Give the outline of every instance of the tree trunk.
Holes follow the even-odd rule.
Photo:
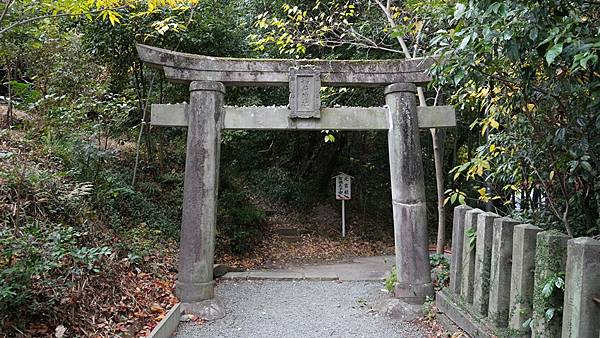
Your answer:
[[[443,255],[445,243],[445,220],[444,197],[444,172],[443,168],[444,158],[444,142],[446,134],[445,129],[435,129],[430,129],[432,137],[434,154],[435,172],[436,178],[438,213],[438,229],[437,236],[436,253]]]
[[[13,108],[12,95],[12,88],[11,83],[12,79],[11,78],[11,70],[9,67],[7,72],[8,84],[8,99],[7,103],[8,103],[7,107],[6,118],[6,128],[10,127],[12,123]]]

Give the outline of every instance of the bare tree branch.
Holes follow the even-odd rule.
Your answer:
[[[387,6],[383,6],[385,5],[379,0],[374,0],[375,3],[379,5],[386,17],[388,22],[392,27],[396,26],[396,24],[392,16],[391,17],[390,6],[390,1],[387,2]],[[406,58],[409,59],[411,58],[411,55],[406,44],[404,40],[401,36],[398,36],[397,39],[404,53]]]
[[[3,11],[1,15],[0,16],[0,25],[7,14],[9,9],[12,5],[14,2],[14,0],[8,0],[8,3],[7,1],[6,6]]]
[[[398,53],[403,53],[402,51],[395,49],[389,48],[374,44],[368,44],[355,41],[349,41],[345,43],[358,47],[368,49],[375,49],[389,52]]]
[[[402,53],[404,52],[396,49],[386,47],[379,43],[377,43],[371,39],[363,35],[357,31],[352,28],[351,27],[350,31],[357,39],[358,37],[357,41],[350,43],[352,44],[360,47],[360,46],[372,49],[377,49],[390,52],[398,53]],[[367,42],[368,43],[361,43],[360,41],[361,39]]]
[[[373,0],[377,3],[384,13],[387,19],[389,24],[393,27],[397,25],[393,18],[391,14],[390,7],[385,7],[380,0]],[[406,58],[409,59],[416,57],[416,50],[413,57],[412,56],[405,42],[403,37],[397,35],[397,40],[401,46]],[[424,94],[423,87],[417,87],[417,93],[419,100],[419,106],[427,106],[426,100]],[[390,3],[388,0],[388,5]]]
[[[527,161],[542,185],[543,189],[544,189],[546,198],[552,211],[557,218],[562,221],[568,234],[572,238],[573,236],[572,231],[570,228],[567,217],[569,210],[568,196],[562,184],[565,181],[559,177],[560,184],[559,185],[565,197],[565,209],[561,217],[561,214],[558,210],[555,202],[551,196],[550,191],[547,185],[545,180],[541,176],[541,175],[534,164],[533,160],[527,156],[522,157]]]

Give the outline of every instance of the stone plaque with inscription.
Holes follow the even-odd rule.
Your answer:
[[[291,118],[320,118],[320,73],[319,69],[313,66],[303,66],[299,67],[290,68],[290,79],[289,83],[290,87],[290,100]]]

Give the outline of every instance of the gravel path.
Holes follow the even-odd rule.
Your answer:
[[[400,322],[377,314],[370,310],[372,305],[387,295],[380,291],[382,282],[331,282],[299,281],[295,282],[277,281],[222,281],[216,288],[217,297],[222,300],[227,314],[225,318],[199,326],[193,323],[181,323],[176,337],[233,337],[237,338],[256,337],[300,337],[304,338],[317,337],[397,337],[414,338],[425,337],[423,331],[413,324]]]

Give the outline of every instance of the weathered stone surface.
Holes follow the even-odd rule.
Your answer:
[[[184,196],[179,261],[178,279],[176,285],[177,294],[182,303],[192,303],[209,299],[214,297],[214,288],[213,273],[218,175],[220,140],[221,115],[223,104],[224,88],[223,84],[214,82],[192,82],[190,86],[191,100],[189,111],[189,120],[184,188]]]
[[[456,119],[455,110],[453,106],[427,106],[429,107],[417,106],[418,123],[420,128],[435,128],[456,127]]]
[[[373,310],[382,315],[390,317],[397,320],[404,321],[413,321],[417,319],[422,317],[422,310],[420,305],[406,303],[399,299],[393,298],[383,298],[376,303],[373,307]]]
[[[493,325],[500,328],[508,326],[510,292],[513,232],[514,227],[519,223],[509,218],[498,218],[494,220],[491,264],[490,287],[490,292],[488,312],[488,316]]]
[[[242,271],[240,272],[229,272],[222,276],[223,279],[233,280],[236,279],[248,279],[249,273],[246,271]]]
[[[398,280],[395,290],[395,296],[408,303],[415,304],[422,304],[428,296],[433,296],[433,286],[431,282],[428,248],[427,223],[423,169],[421,154],[420,140],[416,112],[416,88],[414,84],[398,83],[385,87],[386,103],[389,108],[390,128],[388,132],[388,140],[395,239],[396,261]]]
[[[189,105],[185,103],[179,104],[151,104],[151,125],[158,126],[188,127],[189,124],[188,119],[188,109]]]
[[[425,71],[434,63],[432,58],[419,58],[407,60],[285,60],[221,58],[182,53],[145,45],[137,44],[136,48],[140,59],[151,66],[163,69],[167,78],[174,81],[213,81],[220,82],[230,85],[288,85],[290,67],[313,66],[321,70],[321,83],[328,86],[346,86],[350,85],[383,86],[393,83],[400,82],[423,84],[432,79]]]
[[[444,290],[436,293],[436,307],[446,316],[469,335],[469,337],[478,338],[485,338],[494,337],[498,336],[494,333],[494,328],[489,325],[481,318],[470,313],[464,303],[458,302],[453,298],[457,296],[450,292],[446,293]]]
[[[283,129],[304,130],[389,130],[388,108],[384,107],[354,107],[320,108],[320,119],[290,119],[291,110],[286,107],[226,107],[224,108],[223,129],[262,130],[279,130]],[[187,104],[152,104],[151,109],[151,125],[160,126],[188,127],[187,111]],[[455,109],[451,106],[438,106],[434,107],[417,107],[418,122],[419,128],[440,128],[456,126]]]
[[[290,93],[289,105],[291,110],[290,117],[293,118],[320,118],[320,89],[321,85],[320,78],[320,73],[319,69],[313,66],[303,66],[299,67],[293,67],[290,71],[289,87]]]
[[[177,329],[180,320],[181,314],[181,305],[182,304],[178,303],[170,309],[164,317],[151,332],[146,338],[170,338]]]
[[[444,313],[438,311],[435,318],[436,322],[444,329],[446,333],[451,333],[456,337],[466,337],[466,332],[461,328]]]
[[[331,281],[338,280],[339,278],[338,274],[336,272],[318,271],[320,272],[312,271],[308,271],[303,273],[303,276],[304,280],[315,281]]]
[[[546,309],[551,307],[551,303],[559,304],[558,293],[549,299],[544,298],[542,294],[542,290],[548,279],[557,274],[565,271],[566,258],[567,254],[567,240],[570,238],[566,235],[552,230],[537,233],[535,264],[535,274],[533,304],[533,318],[532,337],[537,338],[560,337],[561,333],[561,326],[562,322],[560,317],[556,316],[549,321],[546,320],[545,315]]]
[[[472,208],[466,205],[461,205],[454,208],[452,239],[452,253],[450,265],[450,282],[449,289],[455,294],[460,295],[462,276],[462,254],[464,242],[464,223],[466,212]]]
[[[288,267],[288,271],[304,273],[304,279],[331,280],[336,279],[342,281],[382,281],[389,275],[395,260],[395,256],[375,256],[373,257],[360,257],[356,258],[351,262],[347,262],[334,264],[306,265],[295,267]]]
[[[216,278],[221,277],[226,274],[229,270],[228,266],[227,266],[223,264],[214,264],[213,269],[213,277]]]
[[[462,265],[461,294],[462,299],[469,304],[473,304],[473,298],[475,274],[475,245],[471,246],[470,244],[469,231],[477,231],[478,216],[484,212],[479,209],[473,209],[466,212],[465,219],[463,240]]]
[[[225,316],[225,312],[222,303],[217,299],[213,298],[197,302],[187,303],[181,303],[181,309],[184,314],[192,314],[197,316],[205,320],[211,321],[223,318]]]
[[[532,315],[532,303],[534,283],[535,259],[537,233],[542,230],[538,227],[528,224],[523,224],[515,226],[513,237],[513,250],[511,276],[511,283],[509,307],[509,328],[523,332],[525,334],[530,331],[529,327],[524,328],[523,325]]]
[[[478,214],[477,223],[475,265],[474,291],[473,294],[473,308],[475,312],[483,316],[487,315],[489,303],[489,292],[491,268],[491,257],[493,230],[493,225],[495,220],[501,216],[490,212]]]
[[[283,280],[287,281],[296,280],[303,280],[303,273],[284,271],[250,271],[248,275],[248,280]]]
[[[569,240],[567,246],[566,279],[563,313],[562,334],[562,338],[591,337],[595,337],[600,334],[600,304],[593,301],[592,297],[600,298],[600,241],[586,237]]]

